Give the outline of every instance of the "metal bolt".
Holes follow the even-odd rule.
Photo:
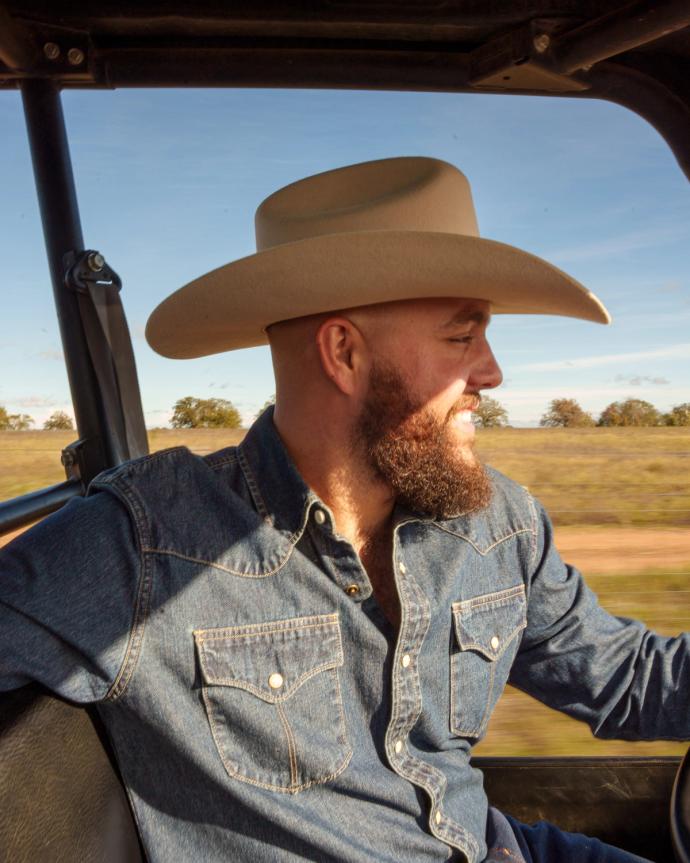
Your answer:
[[[101,253],[97,252],[92,252],[87,259],[87,263],[92,272],[98,272],[102,271],[105,265],[105,259]]]
[[[541,54],[546,52],[550,46],[551,42],[551,37],[547,34],[543,33],[534,37],[533,44],[536,51]]]
[[[67,58],[70,65],[75,66],[81,65],[84,61],[85,57],[84,53],[81,49],[77,48],[70,48],[67,54]]]
[[[48,60],[54,61],[58,59],[61,52],[60,47],[57,43],[51,42],[46,42],[43,47],[44,54]]]

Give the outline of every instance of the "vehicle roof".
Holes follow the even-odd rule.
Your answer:
[[[94,3],[76,0],[0,0],[0,88],[17,87],[24,78],[51,78],[61,87],[100,88],[123,87],[315,87],[528,94],[606,99],[621,104],[646,118],[665,137],[684,171],[690,177],[690,4],[685,0],[649,0],[643,3],[618,0],[448,0],[324,0],[320,2],[265,0],[236,0],[231,5],[210,0],[196,2],[133,0]]]

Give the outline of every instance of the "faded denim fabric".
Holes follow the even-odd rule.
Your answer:
[[[381,613],[366,573],[349,542],[335,534],[331,512],[304,484],[275,431],[269,409],[239,446],[202,458],[180,447],[140,459],[98,477],[86,499],[75,501],[0,552],[0,689],[36,680],[77,703],[95,702],[108,730],[150,861],[327,861],[413,863],[453,859],[477,862],[486,858],[487,803],[480,774],[470,763],[471,748],[484,734],[492,710],[508,679],[548,704],[584,720],[602,737],[687,739],[690,735],[690,639],[660,637],[602,610],[576,571],[559,561],[547,516],[524,489],[493,471],[494,497],[487,511],[438,522],[401,509],[395,512],[393,568],[403,614],[398,634]]]

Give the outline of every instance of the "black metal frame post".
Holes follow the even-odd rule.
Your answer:
[[[58,508],[71,496],[83,491],[92,478],[100,472],[146,450],[145,431],[133,359],[128,367],[126,404],[133,417],[126,422],[121,401],[111,396],[121,383],[116,376],[108,405],[104,403],[103,381],[99,379],[85,330],[84,315],[94,316],[93,310],[84,310],[84,300],[68,283],[66,272],[69,260],[85,251],[59,88],[50,80],[26,78],[21,84],[22,96],[49,267],[79,439],[71,448],[67,483],[0,504],[0,533],[28,522]],[[139,438],[135,447],[127,438],[127,428],[134,427]],[[117,346],[122,353],[125,343],[122,337]],[[101,366],[110,362],[110,354],[104,362],[100,356]]]
[[[77,296],[64,286],[64,256],[71,251],[82,251],[84,246],[64,119],[59,91],[51,81],[26,79],[22,84],[22,96],[49,267],[68,376],[79,437],[85,442],[82,451],[87,473],[93,475],[113,463],[108,429],[104,427],[97,399],[97,384],[82,326]]]

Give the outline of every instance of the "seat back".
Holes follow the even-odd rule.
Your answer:
[[[671,802],[671,828],[675,855],[678,863],[690,863],[690,750],[688,750],[676,776]]]
[[[140,863],[144,860],[128,801],[98,719],[82,708],[75,707],[51,696],[38,686],[28,686],[14,692],[2,694],[0,698],[0,844],[2,858],[18,863],[40,860],[44,863],[72,860],[81,863]]]

